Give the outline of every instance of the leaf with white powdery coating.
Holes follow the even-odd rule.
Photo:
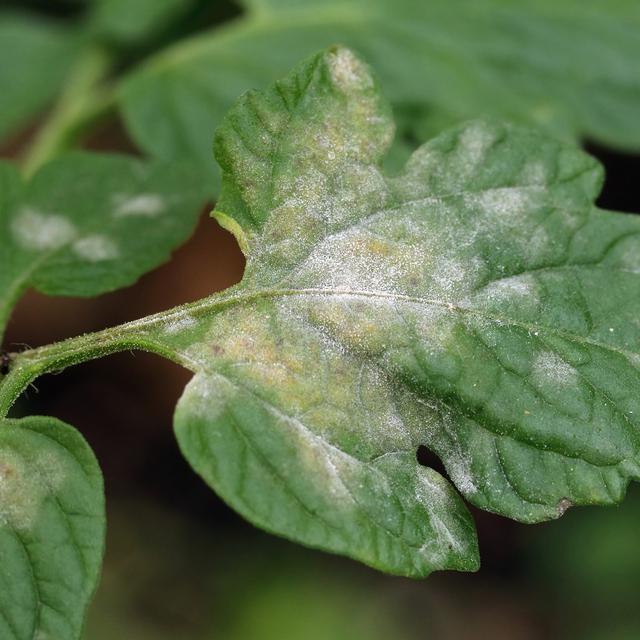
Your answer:
[[[92,296],[131,284],[148,271],[165,261],[173,250],[191,234],[204,201],[202,190],[189,168],[177,164],[153,165],[122,156],[73,153],[55,160],[42,169],[25,185],[11,164],[0,164],[0,235],[3,239],[3,250],[0,256],[0,333],[16,301],[28,286],[51,295]]]
[[[104,548],[105,526],[104,497],[102,476],[94,456],[87,444],[75,429],[55,419],[40,417],[31,417],[18,420],[0,420],[0,637],[9,640],[55,639],[74,640],[81,638],[84,614],[98,581]]]
[[[176,409],[176,431],[181,448],[195,469],[226,501],[258,526],[311,546],[342,553],[393,573],[421,577],[436,569],[475,569],[478,562],[474,525],[454,487],[474,505],[527,523],[558,517],[572,504],[609,504],[620,500],[630,479],[639,477],[640,355],[640,220],[632,216],[601,211],[592,206],[603,179],[598,163],[581,151],[529,130],[486,121],[472,122],[446,132],[417,150],[399,177],[386,178],[379,166],[394,134],[390,111],[365,65],[347,49],[333,48],[304,63],[283,80],[263,91],[245,94],[218,129],[214,148],[225,178],[215,217],[236,235],[248,258],[241,285],[174,313],[149,329],[143,337],[197,372]],[[420,444],[441,458],[452,483],[415,460]]]

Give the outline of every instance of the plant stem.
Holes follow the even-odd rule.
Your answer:
[[[33,175],[42,165],[73,144],[86,127],[107,113],[115,105],[115,90],[104,82],[112,68],[113,58],[104,48],[93,45],[79,60],[71,72],[65,88],[50,116],[27,150],[22,160],[22,167],[27,176]]]
[[[18,354],[12,354],[13,359],[9,373],[0,384],[0,418],[5,417],[15,401],[21,394],[35,379],[44,374],[62,370],[67,367],[121,351],[132,350],[140,350],[158,353],[172,360],[176,360],[176,354],[158,343],[146,340],[141,336],[127,335],[116,328],[81,336],[40,348],[31,350]]]
[[[11,354],[12,361],[9,373],[0,382],[0,418],[5,417],[15,401],[20,395],[35,379],[44,374],[60,371],[68,367],[122,351],[137,350],[155,353],[183,365],[188,366],[180,357],[178,352],[160,341],[153,339],[153,326],[187,313],[179,307],[174,310],[118,326],[68,339],[60,342],[18,353]]]
[[[172,348],[166,339],[162,339],[163,327],[186,317],[214,315],[221,309],[234,303],[260,296],[250,295],[239,295],[229,290],[223,293],[218,294],[137,320],[96,332],[86,334],[49,345],[17,353],[10,354],[12,359],[9,373],[0,379],[0,418],[5,417],[15,401],[26,388],[37,378],[43,374],[60,371],[70,366],[122,351],[139,350],[155,353],[193,370],[192,364],[176,349]]]
[[[10,354],[12,359],[9,373],[0,379],[0,418],[6,417],[13,403],[34,380],[43,374],[60,371],[70,366],[122,351],[139,350],[158,354],[196,372],[200,365],[188,357],[181,348],[173,345],[166,332],[166,328],[185,319],[212,318],[222,310],[234,305],[250,304],[260,299],[304,295],[314,295],[318,296],[335,295],[335,291],[324,289],[295,289],[283,288],[246,290],[239,285],[197,301],[189,303],[137,320],[96,332],[86,334],[49,345],[17,353]],[[359,292],[363,297],[374,297],[379,294],[368,292]],[[434,300],[427,300],[433,305],[439,302]]]

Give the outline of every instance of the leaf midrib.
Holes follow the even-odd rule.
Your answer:
[[[408,295],[393,292],[343,289],[320,288],[288,289],[267,289],[236,294],[226,298],[214,296],[176,310],[172,316],[161,314],[153,319],[153,324],[170,319],[174,319],[190,314],[241,304],[250,303],[258,299],[300,296],[339,297],[358,297],[366,299],[377,299],[442,307],[448,311],[477,316],[501,324],[506,324],[530,331],[544,330],[556,335],[579,343],[597,347],[618,353],[624,356],[639,356],[640,352],[633,351],[543,324],[528,323],[508,317],[503,317],[453,302],[439,299]],[[590,268],[624,272],[635,275],[640,275],[640,273],[597,264],[569,264],[545,268],[549,270]],[[525,272],[516,277],[529,274]]]

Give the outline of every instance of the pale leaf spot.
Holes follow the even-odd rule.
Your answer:
[[[149,193],[128,197],[120,193],[114,197],[114,203],[116,207],[114,214],[115,217],[145,217],[152,218],[156,217],[165,211],[166,207],[165,200],[158,194]]]
[[[12,221],[11,228],[14,237],[20,246],[26,249],[41,251],[53,251],[59,249],[71,241],[76,236],[76,229],[72,222],[63,216],[43,213],[27,207]]]
[[[22,456],[13,450],[2,450],[0,454],[0,527],[9,526],[21,531],[29,531],[33,526],[38,516],[41,506],[47,497],[61,486],[66,476],[66,472],[62,461],[50,453],[41,454],[34,459],[28,461]]]
[[[330,55],[329,60],[331,75],[336,85],[343,89],[348,90],[355,88],[364,88],[371,87],[373,83],[371,77],[362,63],[356,57],[352,52],[346,49],[341,49]]]
[[[119,255],[119,251],[115,242],[106,236],[98,234],[87,236],[74,242],[72,247],[75,254],[82,259],[93,263],[116,259]]]
[[[537,356],[533,364],[532,373],[535,380],[541,384],[549,384],[567,386],[575,385],[578,380],[578,373],[575,368],[568,364],[559,356],[552,352],[541,352]]]

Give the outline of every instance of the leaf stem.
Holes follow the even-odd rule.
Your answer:
[[[114,353],[127,350],[140,350],[154,352],[174,360],[176,354],[157,343],[145,340],[141,337],[119,333],[116,328],[81,336],[40,348],[13,355],[10,371],[0,383],[0,418],[5,417],[13,404],[21,394],[35,379],[44,374],[62,370],[67,367]]]
[[[0,379],[0,418],[6,417],[11,407],[24,390],[38,377],[47,373],[58,372],[68,367],[122,351],[139,350],[158,354],[194,371],[194,365],[177,349],[172,348],[166,339],[160,339],[164,327],[183,318],[215,314],[221,309],[235,302],[243,300],[246,296],[239,296],[230,289],[222,293],[216,294],[195,302],[186,304],[137,320],[96,332],[86,334],[48,345],[11,354],[11,364],[9,373]]]
[[[101,46],[93,45],[80,58],[71,72],[64,90],[46,123],[41,128],[28,148],[22,159],[22,168],[27,176],[33,175],[42,165],[73,144],[86,128],[111,110],[115,104],[115,88],[105,83],[113,64],[113,56]]]
[[[12,359],[9,373],[0,382],[0,418],[6,417],[11,407],[24,390],[37,378],[43,374],[61,371],[68,367],[122,351],[137,350],[155,353],[188,367],[188,363],[180,357],[179,353],[158,340],[154,340],[152,334],[146,330],[167,316],[169,311],[155,316],[92,333],[86,334],[49,345],[17,353],[10,354]]]

